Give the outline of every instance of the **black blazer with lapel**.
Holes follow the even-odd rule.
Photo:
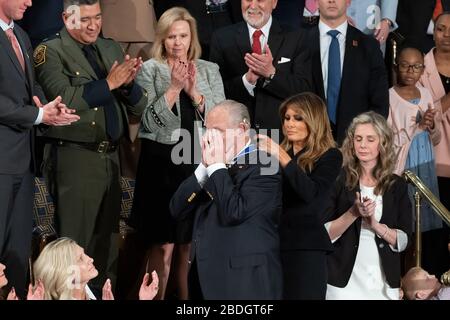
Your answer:
[[[37,95],[44,104],[45,102],[45,97],[40,87],[35,80],[34,70],[33,65],[30,59],[33,55],[31,44],[29,39],[25,32],[15,23],[14,32],[22,49],[26,67],[24,73],[13,49],[3,30],[0,30],[0,106],[0,174],[20,174],[24,173],[29,169],[35,169],[33,153],[34,145],[34,132],[33,127],[38,114],[38,108],[33,105],[32,99],[33,95]]]
[[[283,170],[283,212],[280,225],[280,232],[281,250],[285,251],[300,250],[311,250],[332,251],[332,246],[327,232],[324,226],[324,206],[336,179],[340,172],[342,161],[342,154],[338,149],[332,148],[325,152],[316,162],[312,170],[303,171],[298,165],[297,160],[301,153],[296,154],[292,159]]]
[[[244,104],[248,107],[252,118],[252,122],[256,128],[271,129],[279,129],[281,125],[279,113],[279,106],[283,100],[297,93],[309,91],[311,87],[310,74],[310,55],[305,42],[304,33],[300,31],[287,32],[273,18],[268,41],[269,46],[273,56],[273,63],[276,69],[276,73],[273,79],[268,83],[261,79],[257,83],[253,98],[247,91],[242,81],[242,77],[248,70],[244,60],[245,53],[252,53],[247,24],[243,22],[220,29],[214,33],[211,41],[210,60],[219,65],[227,99],[235,100]]]
[[[345,132],[354,117],[364,112],[372,110],[382,115],[387,118],[389,106],[389,96],[388,92],[389,88],[386,69],[379,44],[372,36],[368,36],[357,29],[349,25],[347,31],[345,47],[345,53],[342,74],[340,94],[338,102],[337,111],[336,128],[333,134],[338,143],[342,142],[345,136]],[[320,48],[320,36],[319,27],[309,29],[309,38],[312,48],[312,75],[314,92],[325,100],[325,96],[322,72]]]
[[[333,244],[334,249],[333,253],[328,256],[328,283],[334,286],[341,287],[345,287],[349,281],[354,265],[357,253],[361,228],[362,219],[358,218]],[[383,203],[382,216],[379,222],[386,224],[389,228],[393,228],[401,230],[410,236],[412,232],[412,208],[410,200],[408,196],[407,184],[401,177],[394,175],[394,183],[384,192],[382,201]],[[331,194],[330,201],[325,212],[327,222],[335,220],[347,211],[354,204],[356,192],[359,192],[359,187],[351,191],[345,187],[345,175],[343,172],[337,180]],[[394,288],[400,287],[401,271],[400,258],[400,254],[392,251],[387,242],[375,235],[375,239],[380,257],[383,270],[386,276],[386,280],[389,285]]]
[[[196,262],[201,289],[205,299],[280,299],[282,294],[282,277],[278,229],[279,217],[281,210],[281,174],[261,174],[262,165],[256,164],[237,164],[228,169],[220,169],[213,173],[201,189],[194,174],[182,183],[172,198],[170,205],[172,215],[178,219],[182,219],[187,215],[195,214],[190,260]]]

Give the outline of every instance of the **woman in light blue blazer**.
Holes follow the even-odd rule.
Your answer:
[[[137,229],[139,238],[147,249],[148,257],[147,268],[158,272],[160,279],[160,286],[158,298],[164,299],[169,274],[175,274],[178,299],[188,299],[187,282],[189,252],[192,233],[192,220],[175,222],[169,213],[169,201],[181,182],[194,171],[194,164],[201,161],[199,133],[205,115],[211,107],[225,99],[223,86],[219,68],[216,64],[199,59],[201,52],[197,33],[195,20],[185,8],[173,7],[165,12],[158,21],[155,40],[152,50],[152,59],[145,62],[136,80],[148,93],[148,103],[142,117],[139,135],[142,143],[142,147],[137,174],[133,206],[129,223]],[[174,248],[177,254],[174,271],[170,272],[171,261]]]
[[[383,52],[385,51],[386,41],[389,33],[397,28],[396,17],[398,2],[398,0],[353,0],[347,10],[347,14],[352,25],[354,26],[366,34],[372,35],[380,42],[380,46]]]

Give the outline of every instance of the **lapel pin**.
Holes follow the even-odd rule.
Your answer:
[[[358,41],[357,40],[353,40],[352,42],[352,46],[355,47],[359,46],[358,45]]]

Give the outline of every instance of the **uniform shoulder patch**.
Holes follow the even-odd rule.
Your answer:
[[[33,54],[34,63],[35,67],[36,67],[45,63],[46,61],[46,52],[47,46],[42,44],[37,47],[36,48]]]

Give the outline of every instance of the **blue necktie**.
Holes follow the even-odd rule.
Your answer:
[[[336,111],[339,97],[341,78],[341,66],[340,51],[339,42],[337,36],[340,32],[336,30],[331,30],[326,33],[332,37],[332,39],[329,47],[328,68],[327,97],[327,109],[329,118],[332,123],[336,125]]]

